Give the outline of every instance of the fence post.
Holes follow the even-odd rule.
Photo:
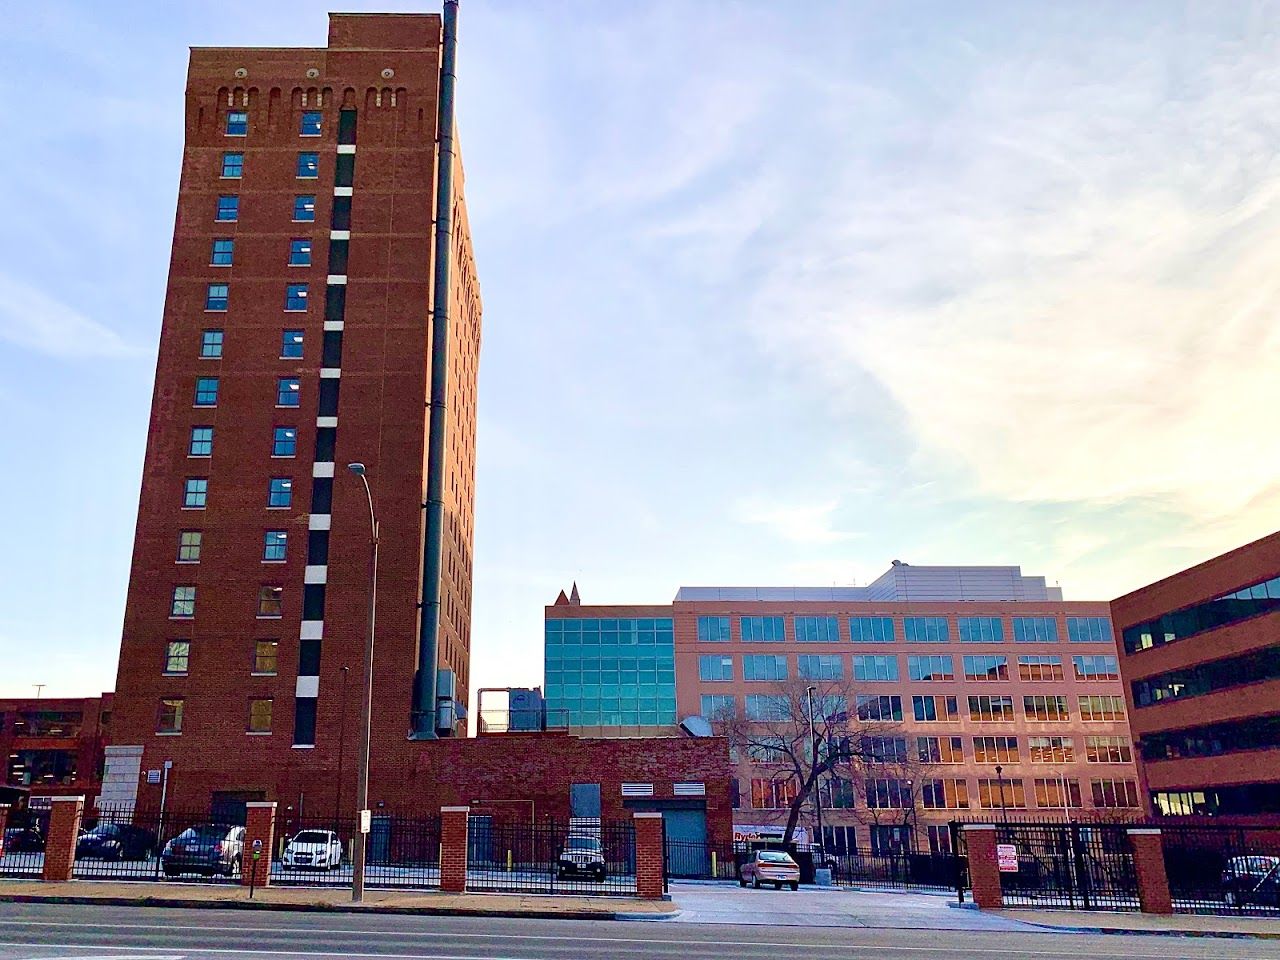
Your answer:
[[[1127,831],[1131,844],[1142,913],[1173,914],[1173,908],[1167,870],[1164,856],[1162,836],[1160,828],[1131,828]]]
[[[42,879],[47,882],[62,882],[72,880],[76,849],[83,814],[84,796],[51,797],[52,803],[49,831],[46,841]]]
[[[440,888],[444,892],[465,893],[467,880],[468,852],[469,806],[441,806]]]
[[[1003,907],[1003,897],[996,853],[996,827],[992,824],[965,824],[964,829],[968,862],[969,884],[973,901],[980,909],[998,909]]]
[[[4,856],[4,839],[8,821],[10,806],[6,804],[0,804],[0,856]]]
[[[276,802],[246,802],[246,827],[241,859],[241,885],[263,888],[269,885],[273,858]],[[257,848],[258,858],[254,858],[256,840],[261,840],[261,846]]]
[[[663,900],[665,885],[665,855],[663,839],[664,825],[661,812],[636,812],[634,816],[636,848],[636,882],[637,896],[642,899]]]

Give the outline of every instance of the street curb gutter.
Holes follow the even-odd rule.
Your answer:
[[[631,914],[600,911],[558,911],[501,909],[485,910],[450,907],[435,907],[357,906],[353,904],[301,903],[274,903],[244,900],[213,901],[197,899],[180,899],[137,897],[99,897],[52,895],[11,894],[0,896],[0,903],[31,903],[73,905],[89,905],[191,909],[234,909],[263,911],[442,916],[580,920],[665,920],[678,914]]]
[[[1103,935],[1117,935],[1204,938],[1260,940],[1280,940],[1280,933],[1258,932],[1198,930],[1164,930],[1144,928],[1126,928],[1083,926],[1071,926],[1042,923],[1017,918],[1016,922],[1051,932]]]

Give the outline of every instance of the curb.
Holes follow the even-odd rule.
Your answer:
[[[620,921],[663,922],[669,922],[674,920],[683,915],[684,911],[680,910],[660,914],[648,913],[615,913],[612,919]]]
[[[566,911],[433,907],[357,906],[353,904],[304,903],[278,903],[244,900],[212,901],[208,900],[141,897],[98,897],[67,895],[0,894],[0,903],[34,903],[68,905],[89,905],[191,909],[231,909],[307,913],[378,914],[432,916],[441,916],[582,920],[664,920],[678,915],[678,910],[668,914],[633,914],[576,910]]]
[[[1226,939],[1263,940],[1280,940],[1280,933],[1208,930],[1129,928],[1056,925],[1008,917],[1008,919],[1050,932],[1089,934],[1098,935],[1120,935]]]

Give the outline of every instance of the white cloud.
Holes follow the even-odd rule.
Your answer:
[[[129,355],[137,352],[109,328],[79,312],[74,308],[15,278],[0,273],[0,339],[46,355],[63,358],[74,358]]]
[[[734,505],[733,514],[739,522],[763,526],[780,539],[791,542],[805,544],[835,543],[852,539],[860,535],[854,532],[833,529],[834,514],[839,506],[839,500],[835,498],[813,503],[787,502],[761,497],[740,498]]]

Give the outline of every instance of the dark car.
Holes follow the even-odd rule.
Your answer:
[[[35,853],[42,852],[45,848],[45,840],[39,828],[34,826],[14,826],[6,829],[4,833],[3,849],[5,853]]]
[[[184,831],[166,844],[161,854],[161,863],[164,874],[171,877],[191,873],[209,876],[220,874],[230,877],[236,875],[241,870],[245,832],[243,827],[209,823],[196,825]]]
[[[557,860],[557,879],[565,879],[576,876],[585,876],[597,881],[602,881],[606,878],[607,869],[601,841],[597,836],[586,834],[575,834],[567,837]]]
[[[143,860],[150,857],[155,847],[155,836],[147,830],[126,824],[105,823],[97,826],[81,834],[77,842],[75,854],[76,859],[129,860]]]
[[[1224,901],[1229,907],[1248,903],[1275,905],[1280,901],[1280,857],[1265,855],[1235,856],[1226,861],[1221,879]]]

